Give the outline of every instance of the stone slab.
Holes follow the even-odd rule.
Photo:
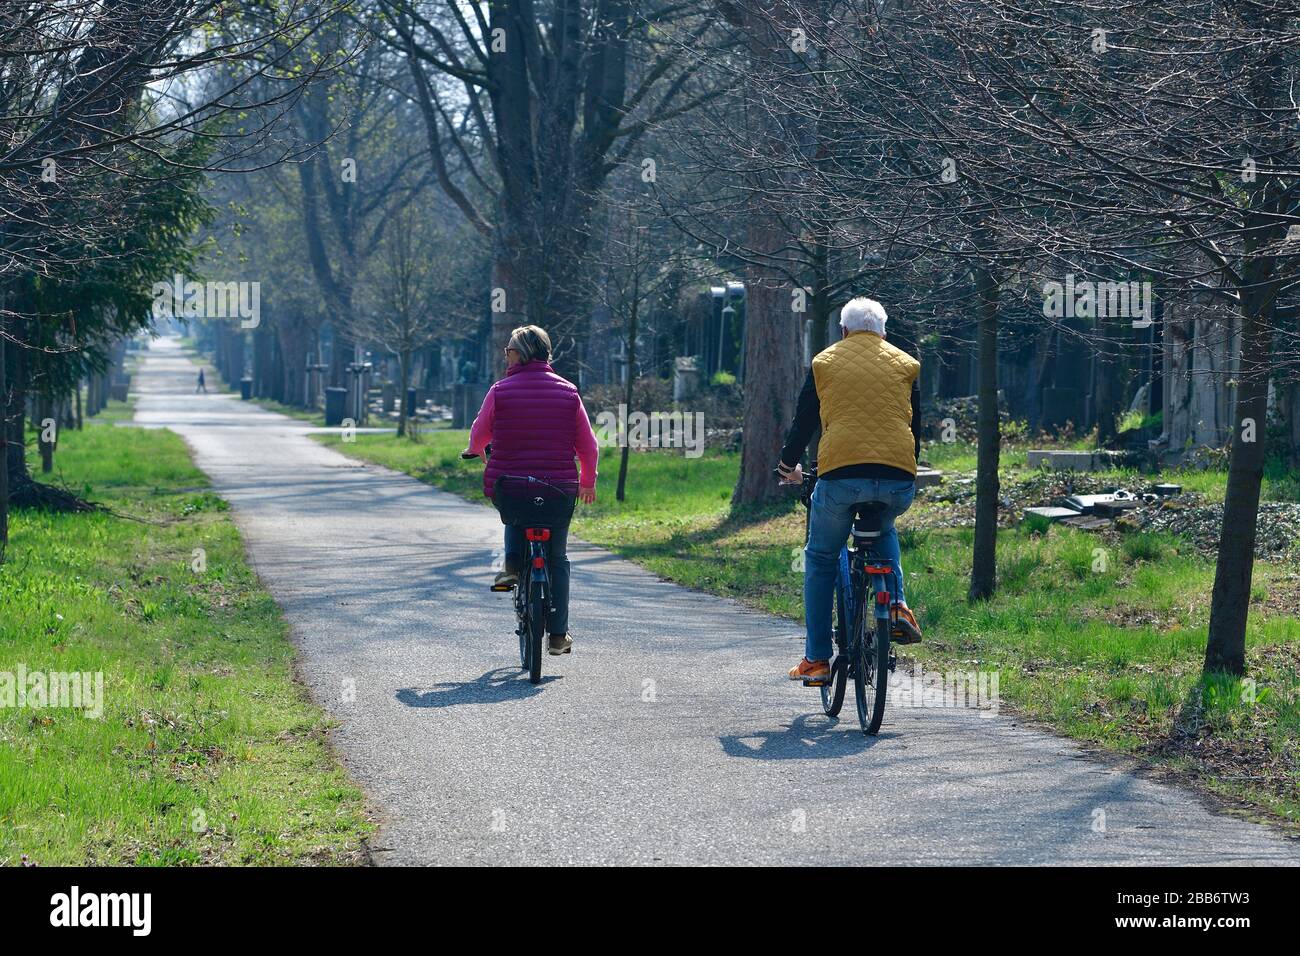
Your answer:
[[[1044,518],[1049,521],[1054,522],[1073,517],[1079,517],[1079,512],[1072,509],[1052,506],[1026,508],[1024,513],[1025,517],[1034,516]]]

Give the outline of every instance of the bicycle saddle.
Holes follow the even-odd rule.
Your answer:
[[[853,533],[855,537],[866,538],[876,538],[881,535],[883,528],[883,512],[887,506],[884,502],[876,501],[858,503],[854,507],[855,515],[853,525]]]

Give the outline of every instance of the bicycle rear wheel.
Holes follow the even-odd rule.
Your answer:
[[[529,679],[532,684],[539,684],[541,679],[542,649],[546,619],[545,596],[543,584],[539,582],[530,587],[528,606],[528,621],[526,630],[528,634],[528,663]]]
[[[855,639],[852,646],[854,657],[855,694],[860,724],[864,735],[875,735],[882,723],[887,694],[890,622],[886,619],[877,620],[868,612],[869,606],[863,608],[857,618]]]
[[[846,637],[850,624],[847,613],[844,586],[841,582],[837,582],[834,597],[836,655],[832,661],[831,680],[820,688],[823,710],[828,717],[836,717],[841,710],[846,692],[848,661],[846,650],[847,642]]]
[[[528,574],[521,574],[516,584],[516,589],[513,596],[517,618],[517,632],[519,647],[520,667],[524,670],[528,670],[530,666],[529,651],[529,642],[528,608],[524,596],[530,593],[531,589]]]

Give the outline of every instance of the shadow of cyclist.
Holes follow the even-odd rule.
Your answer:
[[[546,675],[538,686],[529,683],[524,672],[516,667],[493,668],[473,681],[438,683],[427,689],[415,688],[400,688],[395,695],[397,700],[407,706],[417,708],[440,708],[468,704],[492,704],[529,698],[540,692],[545,684],[562,679],[560,675]]]
[[[727,756],[761,760],[805,759],[835,759],[859,754],[873,747],[879,740],[888,739],[896,735],[886,732],[868,737],[859,732],[855,718],[850,729],[838,720],[816,715],[800,715],[782,731],[757,731],[741,735],[726,735],[718,738]]]

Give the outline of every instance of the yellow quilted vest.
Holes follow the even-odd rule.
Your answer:
[[[843,466],[864,463],[888,465],[915,474],[917,470],[914,439],[911,429],[911,389],[920,369],[919,361],[870,332],[853,332],[814,357],[812,367],[819,401],[822,433],[818,448],[818,471],[822,474]]]

